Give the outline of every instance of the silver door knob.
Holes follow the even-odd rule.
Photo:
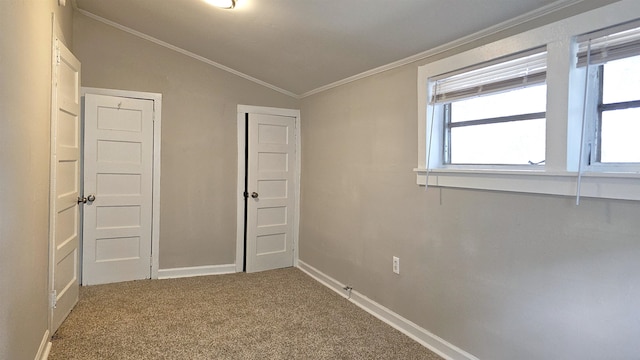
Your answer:
[[[77,201],[78,204],[83,203],[87,203],[87,198],[85,197],[79,197],[78,196]]]
[[[96,198],[95,195],[92,194],[87,197],[87,201],[91,202],[95,201]]]
[[[251,197],[255,199],[258,198],[259,194],[256,192],[252,192],[251,195]]]

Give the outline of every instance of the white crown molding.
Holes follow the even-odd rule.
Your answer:
[[[85,10],[77,8],[77,6],[74,6],[78,12],[88,17],[143,39],[177,52],[197,60],[255,83],[294,98],[300,99],[300,96],[294,93],[248,75],[213,61],[209,59],[168,43],[110,20],[101,17]]]
[[[582,2],[585,0],[558,0],[558,1],[498,24],[448,43],[382,66],[372,69],[350,77],[328,84],[302,94],[298,96],[300,99],[349,83],[390,70],[443,53],[514,27],[574,5]]]
[[[268,83],[191,52],[125,26],[99,16],[77,7],[76,0],[72,0],[73,7],[80,13],[88,17],[113,27],[195,59],[253,82],[294,98],[300,99],[329,90],[333,88],[384,72],[443,53],[506,30],[585,1],[586,0],[560,0],[540,8],[453,41],[391,63],[377,67],[317,88],[301,94],[297,94]]]

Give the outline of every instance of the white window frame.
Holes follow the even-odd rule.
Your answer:
[[[613,53],[609,53],[609,60],[640,56],[638,52],[637,38],[640,33],[640,21],[632,21],[631,23],[627,23],[579,36],[577,40],[578,44],[578,66],[586,69],[589,73],[587,84],[587,106],[585,119],[586,125],[585,150],[584,159],[587,171],[599,172],[636,173],[640,172],[640,163],[617,163],[613,162],[603,163],[596,159],[601,151],[598,139],[601,129],[599,129],[600,115],[599,107],[602,100],[600,87],[603,74],[601,70],[606,63],[601,59],[607,55],[602,49],[613,45],[617,50]],[[618,46],[629,42],[633,45],[631,50]],[[587,67],[587,59],[589,59],[585,53],[594,52],[589,64]],[[626,30],[625,35],[613,35],[613,40],[605,36],[619,33]],[[593,45],[588,39],[594,39]],[[640,100],[639,94],[637,100]]]
[[[443,121],[443,132],[436,135],[443,141],[438,145],[442,148],[441,161],[443,167],[459,166],[462,168],[484,166],[488,165],[467,164],[451,163],[451,129],[457,125],[468,126],[476,126],[480,124],[464,125],[460,123],[452,123],[446,120],[451,120],[448,116],[452,103],[458,101],[471,99],[477,96],[493,95],[500,91],[514,91],[531,86],[546,85],[546,49],[538,48],[509,56],[488,64],[481,64],[473,69],[465,69],[461,71],[443,75],[428,79],[429,104],[427,110],[427,120],[430,128],[432,114],[435,121]],[[517,169],[527,169],[535,165],[496,164],[494,168]],[[537,115],[540,113],[518,113],[500,118],[515,118],[525,116]],[[497,124],[496,118],[474,119],[472,121],[484,121],[484,124]],[[521,121],[529,119],[519,119],[514,121]]]
[[[594,148],[598,146],[596,138],[601,130],[598,130],[599,116],[598,108],[600,100],[598,94],[600,91],[599,84],[599,80],[592,80],[602,75],[599,70],[600,65],[595,65],[589,68],[590,75],[588,79],[591,79],[589,86],[588,99],[588,106],[586,122],[586,130],[587,130],[585,155],[586,171],[593,172],[628,173],[640,173],[640,163],[628,163],[602,162],[592,159],[596,155],[599,149]],[[589,146],[594,149],[589,150]],[[640,96],[637,98],[640,100]]]
[[[580,156],[580,138],[582,130],[582,113],[585,82],[585,69],[576,67],[576,36],[640,18],[640,1],[624,0],[482,46],[418,67],[418,151],[417,184],[433,186],[573,196],[577,195],[578,171]],[[542,167],[529,167],[466,165],[443,165],[443,121],[427,122],[434,110],[428,105],[429,93],[428,83],[430,78],[491,61],[506,56],[539,47],[547,47],[547,57],[546,164]],[[619,169],[587,167],[582,175],[580,196],[587,197],[634,200],[640,200],[640,172],[627,169]],[[429,152],[427,145],[428,139],[432,140]],[[440,116],[436,108],[435,119]],[[434,133],[430,134],[431,127]]]

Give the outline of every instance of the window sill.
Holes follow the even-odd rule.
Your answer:
[[[474,189],[567,196],[576,196],[577,182],[577,172],[550,172],[542,170],[465,169],[455,168],[439,168],[428,171],[428,186]],[[581,197],[629,200],[640,200],[640,173],[586,172],[582,175]],[[417,185],[425,185],[427,178],[427,169],[418,168],[413,171],[417,173]]]

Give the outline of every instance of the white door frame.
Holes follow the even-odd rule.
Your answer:
[[[151,265],[151,279],[158,279],[159,261],[160,211],[160,176],[161,154],[161,122],[162,94],[145,92],[131,91],[85,87],[81,87],[81,95],[83,99],[86,93],[92,94],[123,97],[147,100],[151,100],[154,102],[153,133],[153,151],[152,210],[151,249],[152,264]]]
[[[237,201],[236,260],[235,264],[236,268],[236,272],[242,272],[244,265],[244,250],[244,236],[245,218],[244,214],[245,200],[244,194],[245,188],[245,170],[246,166],[245,155],[246,141],[245,136],[246,132],[245,119],[246,114],[262,114],[295,117],[296,159],[296,171],[294,175],[295,202],[294,213],[293,236],[293,245],[294,249],[293,258],[293,266],[298,267],[298,241],[299,231],[300,195],[301,152],[300,121],[300,110],[244,105],[238,105],[237,110],[237,140],[238,146],[237,150],[238,158],[237,181]]]

